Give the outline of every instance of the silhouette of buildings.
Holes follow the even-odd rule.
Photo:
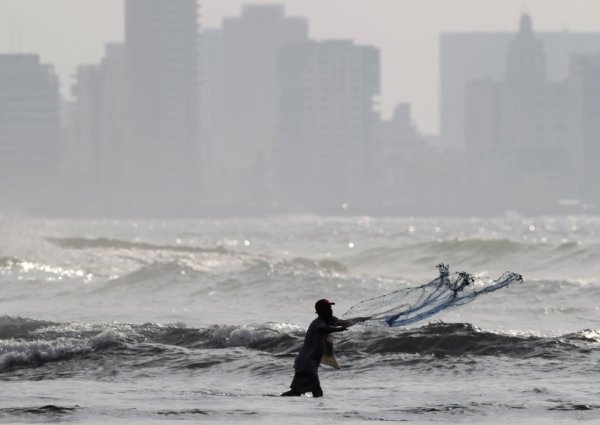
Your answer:
[[[569,137],[570,144],[569,157],[571,166],[575,171],[580,182],[580,196],[590,196],[595,203],[600,202],[600,190],[597,184],[600,177],[600,169],[598,162],[600,155],[600,53],[586,55],[579,55],[572,58],[570,76],[568,82],[569,122],[570,126]]]
[[[141,211],[151,207],[156,211],[171,212],[193,207],[198,194],[198,170],[200,157],[198,131],[198,13],[196,0],[125,0],[125,69],[127,86],[127,136],[132,156],[128,159],[131,169],[132,182],[130,204]]]
[[[569,205],[600,202],[600,191],[594,183],[600,178],[600,119],[600,34],[534,33],[530,17],[523,15],[518,33],[458,33],[441,35],[441,144],[433,147],[413,124],[409,104],[399,104],[391,118],[382,120],[375,106],[380,88],[380,57],[377,47],[356,45],[352,40],[310,40],[307,19],[287,16],[283,5],[246,5],[238,17],[224,19],[221,28],[199,31],[196,0],[125,0],[125,42],[108,44],[101,63],[78,67],[72,92],[75,99],[61,101],[53,69],[32,55],[0,55],[0,194],[3,208],[52,211],[51,205],[61,205],[68,214],[123,216],[183,216],[208,212],[241,214],[270,211],[296,211],[405,214],[487,214],[513,209],[529,212],[556,212],[561,199]],[[60,201],[51,200],[59,192]]]
[[[252,5],[243,7],[241,16],[223,19],[222,29],[205,31],[201,35],[201,95],[202,134],[205,139],[207,165],[207,191],[210,200],[220,206],[237,205],[255,206],[267,204],[276,184],[275,159],[280,102],[281,75],[279,64],[279,53],[285,46],[307,42],[308,24],[305,18],[287,17],[283,6],[275,5]]]
[[[514,36],[511,32],[459,32],[455,33],[442,33],[439,40],[440,86],[440,132],[441,142],[444,147],[465,149],[465,96],[466,84],[473,80],[487,80],[500,81],[506,77],[507,65],[507,49]],[[599,52],[600,46],[600,33],[574,33],[566,32],[537,32],[536,36],[541,42],[544,48],[547,80],[551,82],[563,81],[568,76],[571,56],[578,54]]]
[[[73,183],[72,194],[76,199],[84,200],[88,207],[116,212],[128,204],[132,191],[131,184],[135,170],[136,153],[131,142],[127,137],[127,86],[125,70],[125,53],[123,45],[113,43],[106,46],[105,56],[99,65],[88,65],[79,67],[76,74],[76,82],[72,90],[75,100],[70,146],[71,156],[67,161],[67,171]]]
[[[67,164],[68,173],[73,182],[73,197],[84,211],[92,213],[162,215],[194,210],[200,197],[200,157],[198,87],[198,17],[196,0],[125,0],[125,40],[123,44],[108,44],[101,64],[78,67],[73,89],[74,105],[73,128],[70,132],[72,153]]]
[[[566,143],[568,112],[566,108],[564,83],[552,83],[547,81],[544,48],[541,42],[533,33],[530,18],[523,16],[520,31],[508,46],[506,66],[506,77],[501,81],[472,81],[466,84],[466,147],[469,154],[488,159],[499,156],[509,157],[512,164],[523,172],[531,172],[535,166],[549,166],[556,167],[565,154],[558,146]],[[544,161],[531,161],[536,157],[541,158],[542,151]],[[550,155],[549,149],[558,150]],[[551,155],[553,157],[552,164],[548,164]]]
[[[58,80],[51,65],[41,64],[38,55],[20,54],[0,55],[0,194],[4,204],[17,209],[21,207],[38,207],[47,203],[60,191],[59,172],[61,150],[60,141],[60,116],[59,109],[60,101]]]
[[[548,81],[546,69],[546,56],[543,43],[533,32],[530,17],[525,15],[521,18],[520,31],[508,44],[506,67],[506,77],[500,81],[480,80],[466,83],[466,153],[473,162],[472,168],[481,177],[479,191],[504,196],[515,205],[549,208],[559,200],[581,196],[577,168],[585,168],[585,164],[576,164],[573,158],[583,158],[584,146],[593,149],[594,143],[584,142],[589,133],[580,123],[591,112],[590,103],[583,99],[589,95],[589,90],[581,90],[584,80],[593,86],[590,69],[586,66],[590,60],[579,59],[574,68],[580,71],[560,82]],[[573,140],[574,134],[579,134],[579,142]],[[600,132],[590,138],[598,138]],[[577,82],[569,83],[575,77]]]
[[[438,178],[444,163],[443,158],[437,151],[426,143],[423,136],[419,134],[412,120],[410,104],[402,103],[396,106],[392,117],[388,120],[378,120],[373,131],[372,153],[368,156],[369,160],[365,198],[367,204],[376,206],[383,211],[408,213],[413,214],[429,199],[439,199],[440,180]],[[436,186],[436,193],[431,197],[431,187]]]
[[[332,208],[345,204],[362,204],[367,174],[368,159],[372,153],[373,131],[377,117],[373,109],[374,98],[379,92],[379,50],[370,46],[357,46],[352,41],[335,41],[311,42],[285,48],[281,57],[281,76],[282,80],[279,145],[281,172],[281,194],[283,202],[297,207]]]

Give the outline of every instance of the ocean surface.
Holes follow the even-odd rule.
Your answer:
[[[510,213],[496,218],[394,218],[295,216],[244,219],[190,220],[49,220],[0,217],[0,423],[167,424],[171,423],[342,424],[377,422],[505,424],[600,423],[600,217],[526,217]],[[334,312],[338,317],[359,301],[428,282],[437,276],[436,264],[449,263],[451,270],[496,278],[508,270],[522,274],[525,280],[409,327],[391,328],[358,325],[334,337],[340,371],[324,367],[319,370],[325,397],[280,398],[293,378],[293,362],[308,324],[315,318],[313,303],[322,297],[335,301]]]

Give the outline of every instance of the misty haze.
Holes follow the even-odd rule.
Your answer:
[[[515,16],[514,31],[439,33],[440,135],[425,134],[411,115],[411,103],[399,103],[385,120],[378,104],[381,93],[381,61],[388,52],[347,39],[314,39],[309,36],[309,19],[288,14],[284,5],[244,5],[237,16],[225,17],[218,28],[199,28],[199,8],[194,1],[125,2],[125,41],[107,44],[101,62],[77,67],[65,97],[55,70],[35,53],[0,54],[0,134],[1,212],[77,217],[188,217],[219,214],[326,213],[425,215],[493,215],[508,211],[527,213],[594,213],[600,193],[596,185],[599,129],[596,118],[600,104],[600,33],[535,32],[535,16]]]
[[[385,422],[502,425],[600,423],[597,379],[600,359],[600,1],[575,0],[0,0],[0,423],[165,424],[183,423],[334,424]]]

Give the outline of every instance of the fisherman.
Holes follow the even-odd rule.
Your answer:
[[[353,322],[338,319],[333,314],[332,307],[335,303],[330,302],[326,299],[319,299],[315,305],[315,309],[318,316],[310,325],[306,333],[303,346],[295,360],[294,365],[295,374],[289,390],[280,396],[299,396],[310,391],[314,397],[321,397],[323,394],[318,375],[318,369],[321,362],[328,364],[339,369],[333,353],[331,341],[328,337],[331,333],[346,331]]]

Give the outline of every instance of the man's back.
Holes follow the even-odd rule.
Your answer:
[[[327,325],[325,321],[320,318],[316,318],[309,326],[306,333],[303,346],[295,360],[294,367],[295,370],[309,370],[316,371],[319,365],[323,352],[323,338],[327,336],[322,331]]]

